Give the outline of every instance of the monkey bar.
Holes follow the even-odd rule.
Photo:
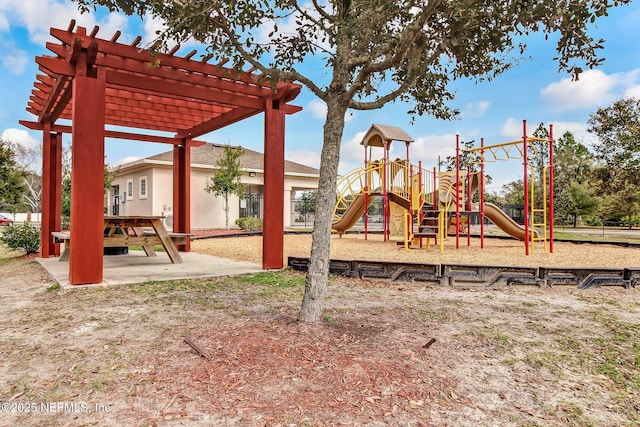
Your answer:
[[[459,175],[459,166],[460,152],[479,153],[479,160],[473,163],[480,164],[480,172],[483,180],[485,163],[514,159],[522,159],[523,170],[524,202],[525,219],[524,224],[524,235],[525,251],[528,256],[535,243],[535,227],[540,226],[543,230],[541,240],[545,242],[545,251],[548,231],[549,252],[553,253],[554,198],[553,151],[553,125],[549,125],[549,138],[527,137],[527,122],[523,119],[523,139],[492,145],[484,145],[484,139],[481,139],[481,146],[469,149],[463,149],[459,147],[459,137],[456,138],[456,169]],[[538,172],[541,178],[542,196],[542,208],[535,208],[535,179],[536,173],[535,166],[530,160],[538,154],[532,142],[538,142],[548,146],[548,163]],[[484,185],[482,181],[480,190],[481,245],[483,245],[484,205]],[[458,245],[459,232],[456,232],[456,245]],[[456,211],[456,218],[459,218],[459,211]],[[459,177],[456,182],[460,182]]]
[[[173,184],[174,232],[190,233],[190,147],[201,145],[194,138],[264,112],[264,214],[262,266],[266,269],[283,267],[284,145],[285,115],[300,111],[301,107],[287,104],[299,95],[301,86],[291,82],[282,82],[275,85],[267,78],[253,73],[254,69],[244,72],[223,67],[225,60],[215,65],[207,63],[211,56],[196,60],[191,59],[197,52],[193,50],[183,57],[175,56],[179,46],[164,54],[153,55],[139,46],[141,40],[139,36],[129,45],[118,43],[119,30],[109,39],[98,39],[99,26],[88,33],[84,27],[76,28],[73,20],[66,30],[51,28],[50,33],[59,43],[48,42],[45,47],[55,55],[42,55],[35,58],[42,74],[38,74],[27,108],[38,120],[19,122],[28,128],[43,131],[43,176],[41,257],[58,256],[60,249],[53,242],[51,233],[61,229],[61,169],[62,133],[71,133],[72,139],[71,234],[82,237],[73,241],[84,241],[82,250],[71,251],[69,274],[71,285],[102,282],[103,197],[104,179],[104,137],[173,144]],[[174,133],[172,137],[138,133],[134,129]],[[110,129],[105,126],[116,126],[133,130],[129,132]],[[189,242],[178,248],[184,251],[190,251]]]

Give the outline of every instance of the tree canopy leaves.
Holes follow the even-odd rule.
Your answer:
[[[0,139],[0,206],[3,207],[13,213],[17,212],[18,208],[23,202],[23,196],[27,190],[25,180],[28,174],[27,171],[20,166],[17,161],[16,154],[10,143]]]
[[[583,69],[600,65],[603,59],[599,54],[605,41],[589,36],[589,27],[611,7],[627,4],[630,0],[599,1],[547,0],[494,2],[483,0],[344,0],[302,2],[294,0],[144,0],[75,0],[84,11],[99,5],[143,17],[149,14],[166,22],[166,30],[159,34],[160,46],[193,38],[205,46],[214,59],[230,58],[238,69],[247,64],[260,70],[266,77],[300,81],[324,101],[338,93],[348,108],[361,109],[379,108],[387,102],[399,99],[412,101],[414,113],[426,113],[445,118],[455,113],[445,105],[454,96],[446,89],[450,80],[459,78],[490,79],[515,65],[526,50],[526,35],[536,32],[558,35],[556,44],[558,68],[576,74]],[[301,69],[300,64],[313,58],[321,60],[334,75],[319,80]]]
[[[636,214],[640,208],[640,99],[634,98],[626,98],[616,101],[610,106],[599,109],[589,117],[588,122],[589,126],[588,131],[597,136],[598,140],[593,146],[596,158],[600,167],[595,169],[595,174],[598,179],[598,188],[601,194],[608,196],[609,203],[618,206],[618,210],[624,212],[631,222],[632,216]]]
[[[205,189],[208,193],[212,193],[217,196],[223,196],[225,201],[226,227],[229,230],[229,206],[228,201],[229,195],[243,196],[246,187],[241,182],[242,170],[242,166],[240,161],[243,151],[241,147],[233,147],[226,145],[222,156],[216,162],[216,170],[213,175],[207,183]]]

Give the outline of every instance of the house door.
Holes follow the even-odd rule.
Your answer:
[[[120,200],[119,185],[114,185],[116,186],[112,186],[113,201],[112,206],[112,215],[116,216],[119,215],[120,207]]]

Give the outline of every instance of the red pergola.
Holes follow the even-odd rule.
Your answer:
[[[140,36],[129,45],[118,43],[119,31],[109,40],[97,38],[98,26],[89,33],[73,21],[67,30],[51,28],[50,34],[61,43],[47,43],[47,47],[56,56],[44,55],[35,58],[42,74],[37,75],[27,110],[37,117],[37,121],[19,121],[27,128],[43,131],[43,178],[42,203],[41,257],[59,256],[60,246],[53,243],[51,232],[61,230],[61,175],[62,133],[72,134],[71,239],[74,248],[70,256],[69,279],[72,284],[98,283],[102,281],[103,259],[103,233],[104,137],[173,144],[173,178],[174,232],[190,233],[190,147],[200,145],[194,138],[264,112],[264,214],[262,266],[266,269],[283,267],[284,151],[285,115],[300,111],[301,107],[288,104],[299,94],[301,86],[290,82],[275,85],[249,70],[244,72],[222,67],[226,61],[214,65],[206,63],[211,57],[194,60],[195,50],[182,57],[175,56],[178,46],[168,53],[152,56],[150,52],[139,47]],[[135,129],[170,132],[173,138],[106,129],[106,125]],[[71,121],[69,125],[55,124],[60,119]],[[189,251],[189,243],[179,250]]]

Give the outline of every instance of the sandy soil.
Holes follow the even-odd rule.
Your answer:
[[[457,249],[454,236],[445,241],[444,253],[440,253],[440,247],[432,244],[427,250],[426,243],[420,248],[406,250],[395,241],[383,242],[381,235],[369,234],[366,241],[363,234],[348,234],[341,237],[333,234],[331,246],[331,258],[353,260],[376,260],[427,263],[455,263],[485,265],[544,266],[618,267],[640,267],[640,249],[636,248],[611,245],[600,245],[554,242],[553,253],[541,243],[536,243],[530,250],[530,254],[526,256],[524,243],[513,239],[484,238],[484,249],[479,239],[475,238],[471,239],[469,247],[466,237],[460,239]],[[262,244],[262,236],[250,236],[248,237],[220,238],[197,240],[192,243],[192,250],[203,253],[261,264]],[[312,237],[306,235],[285,235],[284,246],[285,257],[292,256],[309,257]]]
[[[577,290],[573,289],[495,289],[467,290],[331,278],[323,324],[310,326],[295,321],[304,287],[304,276],[290,272],[268,272],[250,276],[154,283],[59,293],[42,269],[30,259],[0,252],[0,379],[0,425],[42,426],[126,425],[131,426],[327,426],[331,425],[366,426],[631,426],[640,424],[640,289]],[[410,259],[419,262],[472,262],[508,264],[577,262],[581,265],[637,265],[633,249],[558,244],[553,255],[540,251],[526,258],[523,247],[502,241],[487,242],[487,249],[446,249],[444,256],[434,249],[405,251],[391,243],[364,241],[360,235],[333,240],[334,258]],[[261,237],[245,237],[196,241],[193,249],[255,262],[260,260]],[[285,250],[290,255],[308,256],[309,236],[287,236]],[[208,356],[202,357],[183,340],[188,337]]]

